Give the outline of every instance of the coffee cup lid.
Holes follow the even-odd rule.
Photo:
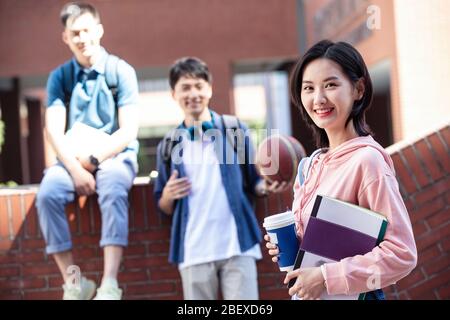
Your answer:
[[[280,224],[288,224],[294,221],[294,217],[293,212],[289,210],[283,213],[275,214],[264,218],[263,227],[267,228],[268,227],[272,226],[275,224],[279,225]]]

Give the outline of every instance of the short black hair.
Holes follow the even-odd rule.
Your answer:
[[[296,64],[291,74],[290,83],[290,89],[292,102],[299,108],[302,117],[307,123],[312,130],[315,138],[317,147],[329,147],[329,141],[324,129],[317,127],[306,111],[301,100],[301,89],[304,70],[309,63],[317,59],[322,58],[328,59],[338,64],[341,68],[343,72],[354,85],[361,78],[364,85],[364,92],[363,97],[359,100],[355,101],[350,114],[345,124],[347,126],[352,119],[356,131],[359,136],[366,136],[372,133],[365,120],[365,113],[371,104],[373,96],[373,88],[371,79],[366,65],[360,53],[351,45],[345,42],[339,42],[335,43],[328,40],[322,40],[311,47]]]
[[[60,13],[60,17],[62,24],[66,27],[69,19],[73,20],[74,19],[79,17],[87,13],[91,14],[98,23],[100,23],[100,16],[97,10],[91,5],[87,3],[81,2],[72,2],[65,4]]]
[[[170,87],[174,89],[176,84],[181,77],[186,76],[196,78],[200,78],[204,80],[210,84],[212,84],[212,76],[210,72],[206,63],[200,59],[195,57],[184,57],[179,59],[174,62],[170,69],[169,75],[169,79]]]

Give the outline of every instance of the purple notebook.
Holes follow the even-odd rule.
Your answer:
[[[377,238],[372,237],[356,230],[327,221],[319,219],[315,217],[311,217],[308,223],[307,230],[304,236],[300,248],[308,252],[328,258],[337,261],[347,257],[358,255],[362,255],[370,251],[376,246]]]

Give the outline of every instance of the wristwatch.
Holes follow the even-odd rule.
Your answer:
[[[89,159],[90,163],[96,168],[94,169],[98,169],[99,163],[99,161],[95,156],[91,155],[90,154]]]

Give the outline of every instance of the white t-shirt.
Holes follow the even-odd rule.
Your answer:
[[[187,227],[184,242],[184,261],[178,265],[180,269],[192,265],[226,259],[238,255],[252,256],[256,259],[262,259],[259,243],[242,254],[239,244],[236,223],[228,201],[225,189],[222,182],[220,167],[212,141],[204,141],[199,140],[191,141],[183,140],[183,162],[187,176],[191,184],[191,192],[188,198],[189,209]]]

